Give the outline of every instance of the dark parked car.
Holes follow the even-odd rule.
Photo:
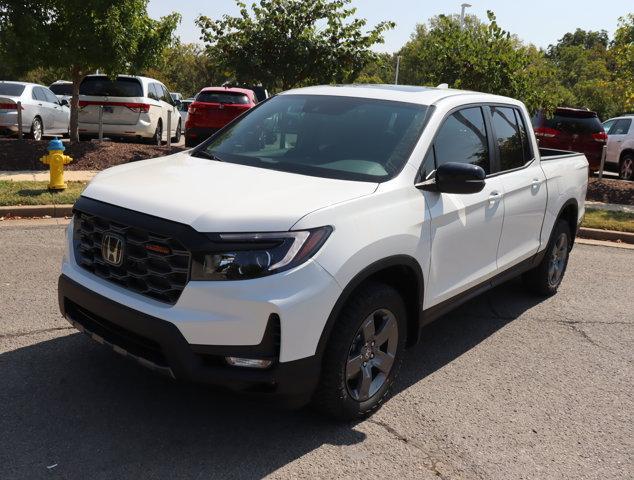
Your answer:
[[[603,146],[606,144],[608,138],[603,126],[596,112],[583,109],[565,108],[557,108],[551,118],[539,111],[533,118],[533,125],[540,147],[579,152],[585,154],[591,171],[598,171],[599,169]]]

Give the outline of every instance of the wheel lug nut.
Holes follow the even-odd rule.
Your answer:
[[[371,354],[370,358],[374,358],[374,354]]]
[[[364,367],[367,366],[367,362],[363,362],[363,365]]]
[[[375,341],[372,341],[371,344],[373,347],[375,345]]]

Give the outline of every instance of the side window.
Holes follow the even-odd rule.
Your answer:
[[[49,89],[44,88],[42,89],[45,95],[47,101],[51,103],[57,103],[59,102],[57,98]]]
[[[524,118],[520,110],[514,109],[515,114],[517,123],[519,127],[522,144],[523,156],[525,164],[529,162],[534,159],[531,142],[530,142]]]
[[[40,87],[34,87],[33,89],[33,93],[34,99],[38,100],[39,101],[47,101],[43,89]]]
[[[521,136],[513,108],[492,106],[490,107],[493,131],[497,140],[497,144],[500,160],[500,171],[504,171],[514,169],[525,165]]]
[[[172,105],[173,105],[173,100],[169,92],[164,85],[157,85],[158,88],[162,91],[161,100]]]
[[[438,131],[434,144],[436,167],[446,163],[453,162],[465,163],[477,165],[483,168],[487,174],[490,173],[489,153],[487,135],[483,114],[480,107],[462,109],[448,117]]]
[[[629,131],[631,124],[631,119],[621,119],[617,120],[611,128],[609,133],[612,135],[626,135]]]
[[[159,100],[159,96],[156,89],[157,84],[153,83],[149,83],[148,88],[148,98],[150,98],[154,100]]]

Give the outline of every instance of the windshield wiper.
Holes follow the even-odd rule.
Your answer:
[[[196,150],[198,151],[193,151],[190,155],[194,157],[200,158],[204,158],[217,161],[223,162],[224,160],[216,155],[205,150]]]

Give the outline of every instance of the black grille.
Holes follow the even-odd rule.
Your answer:
[[[172,304],[176,302],[188,281],[191,255],[179,241],[169,237],[149,232],[142,228],[115,222],[105,218],[77,211],[75,217],[74,242],[77,262],[85,269],[103,278],[123,286],[128,289],[164,302]],[[102,256],[102,240],[105,233],[112,233],[124,239],[124,256],[122,266],[115,266],[105,261]]]

